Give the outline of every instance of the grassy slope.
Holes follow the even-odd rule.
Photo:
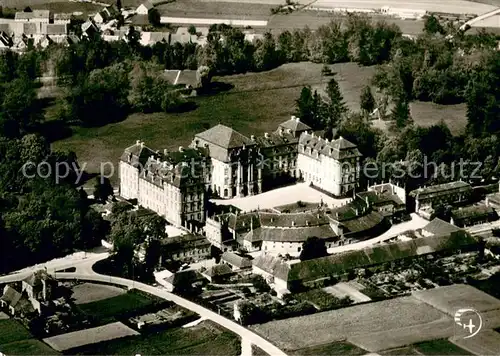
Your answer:
[[[170,329],[160,333],[133,337],[109,341],[98,344],[86,346],[73,351],[78,354],[117,354],[130,355],[137,354],[162,355],[196,355],[207,354],[214,355],[235,356],[240,354],[240,342],[238,337],[227,331],[221,330],[213,323],[205,321],[194,327],[185,329],[181,328]]]
[[[14,320],[10,319],[6,319],[4,320],[0,320],[0,345],[18,341],[29,339],[32,337],[31,333],[22,325],[18,322]]]
[[[86,163],[86,170],[93,173],[98,172],[101,162],[111,162],[116,164],[124,148],[133,144],[139,138],[154,150],[173,149],[190,144],[195,134],[219,123],[230,126],[246,135],[254,134],[258,135],[275,130],[280,122],[288,119],[295,109],[295,102],[303,85],[309,85],[321,91],[325,84],[330,78],[321,76],[322,64],[304,63],[294,63],[285,65],[271,71],[262,73],[251,73],[217,78],[213,80],[234,85],[232,89],[215,95],[198,97],[194,99],[198,106],[195,110],[183,113],[168,114],[164,113],[144,114],[133,113],[124,121],[97,128],[85,128],[75,127],[71,137],[54,143],[54,148],[75,150],[82,167]],[[359,67],[351,62],[331,66],[336,75],[347,105],[355,111],[359,106],[359,96],[363,86],[368,84],[375,67]],[[439,122],[442,118],[449,125],[453,133],[459,133],[465,126],[465,109],[463,105],[446,107],[428,103],[412,103],[412,117],[417,124],[425,126]],[[111,181],[118,182],[116,173]]]
[[[26,340],[18,341],[0,345],[0,351],[8,355],[59,355],[59,353],[51,348],[47,345],[39,340],[33,339]]]

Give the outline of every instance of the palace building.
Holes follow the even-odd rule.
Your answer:
[[[249,138],[226,126],[220,124],[196,135],[188,148],[180,147],[176,153],[165,150],[162,154],[147,147],[140,141],[125,149],[120,161],[120,195],[126,199],[137,199],[138,204],[154,211],[175,225],[184,226],[191,221],[205,223],[205,193],[228,199],[257,194],[286,182],[302,179],[332,195],[339,196],[347,195],[358,186],[361,155],[355,145],[341,137],[337,140],[329,141],[311,132],[311,128],[293,115],[289,120],[281,123],[276,131],[257,137],[253,135]]]

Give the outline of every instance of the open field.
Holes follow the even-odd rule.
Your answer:
[[[49,10],[55,13],[65,13],[82,12],[83,15],[90,14],[94,14],[102,10],[104,7],[100,5],[91,3],[77,2],[72,2],[59,0],[59,2],[54,2],[38,4],[31,6],[32,9],[44,9]]]
[[[315,89],[323,89],[330,78],[321,75],[322,64],[304,62],[287,64],[267,72],[243,74],[213,78],[233,88],[214,95],[197,97],[193,99],[198,108],[182,113],[157,113],[149,114],[133,113],[124,121],[97,128],[88,128],[74,127],[72,137],[52,143],[55,149],[75,150],[81,166],[91,173],[99,172],[101,162],[112,162],[116,164],[124,148],[133,144],[136,140],[141,139],[154,150],[173,149],[190,144],[195,134],[219,123],[229,126],[248,136],[252,134],[259,135],[276,130],[278,124],[288,119],[295,110],[295,101],[298,97],[303,86],[308,85]],[[342,90],[347,105],[354,109],[359,108],[359,96],[364,85],[368,83],[374,71],[373,67],[360,67],[353,63],[342,63],[330,66],[334,72],[338,73],[336,77]],[[412,109],[413,120],[418,124],[428,125],[456,116],[448,113],[457,111],[457,106],[438,107],[431,103],[418,103],[416,109]],[[117,178],[116,173],[112,178],[112,182],[116,184]],[[458,123],[460,119],[448,119]],[[462,123],[466,122],[463,115]]]
[[[120,322],[113,323],[97,327],[73,332],[59,335],[44,339],[44,341],[54,349],[58,351],[63,351],[82,346],[129,336],[139,335],[139,333]]]
[[[26,340],[18,341],[0,345],[0,352],[7,355],[58,355],[59,353],[54,350],[41,341],[34,339],[28,339]]]
[[[462,349],[449,341],[445,339],[439,339],[424,342],[401,348],[388,350],[379,352],[380,355],[446,355],[460,356],[465,355],[471,355],[470,353]]]
[[[498,355],[500,347],[500,333],[496,331],[492,330],[481,330],[477,335],[473,337],[468,339],[464,339],[463,337],[454,337],[449,340],[457,345],[457,346],[470,352],[477,355]]]
[[[344,308],[339,310],[324,312],[312,315],[271,322],[265,324],[252,326],[252,328],[284,350],[293,350],[331,343],[344,340],[348,337],[391,330],[395,331],[412,326],[418,326],[426,330],[430,329],[434,330],[433,322],[447,318],[449,323],[453,325],[452,319],[439,311],[411,297],[403,297],[395,299]],[[296,335],[302,335],[298,339]]]
[[[72,297],[75,301],[75,304],[82,304],[100,301],[109,298],[115,297],[126,293],[126,290],[113,286],[106,285],[100,284],[84,283],[74,286],[72,289],[73,292]]]
[[[170,3],[159,5],[156,7],[162,16],[182,17],[205,18],[215,18],[224,17],[246,20],[267,20],[270,16],[270,12],[273,5],[262,4],[256,5],[256,4],[228,2],[208,2],[188,0],[178,0]]]
[[[290,355],[310,356],[319,355],[340,355],[351,356],[364,355],[368,353],[366,351],[346,342],[337,342],[329,344],[321,345],[313,347],[300,349],[289,352]]]
[[[468,285],[462,285],[458,284],[422,291],[413,292],[414,297],[449,315],[453,316],[458,309],[464,307],[464,303],[466,303],[468,307],[473,308],[479,312],[485,312],[500,309],[500,300],[497,299],[475,288]]]
[[[154,297],[150,298],[139,293],[129,292],[124,294],[94,302],[79,305],[79,307],[85,314],[98,320],[102,323],[114,321],[114,318],[126,313],[146,307],[153,304],[155,302]]]
[[[236,356],[240,354],[240,341],[238,337],[227,331],[223,330],[215,324],[209,321],[204,321],[196,326],[189,328],[176,328],[153,334],[136,336],[132,338],[127,338],[100,343],[72,350],[72,354],[86,354],[90,355],[105,354],[132,355],[136,354],[151,355],[197,355],[208,354],[213,355]]]
[[[23,325],[16,321],[11,319],[7,319],[3,320],[0,320],[0,345],[13,342],[24,340],[32,338],[31,334]]]

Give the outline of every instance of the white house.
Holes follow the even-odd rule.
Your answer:
[[[154,8],[154,7],[153,3],[149,0],[147,0],[137,7],[136,12],[137,14],[142,15],[148,15],[149,11]]]

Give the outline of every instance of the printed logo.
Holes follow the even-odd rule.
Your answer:
[[[464,339],[471,338],[478,334],[481,329],[483,325],[483,321],[481,315],[475,309],[471,308],[463,308],[456,311],[454,318],[455,324],[459,326],[465,333]]]

